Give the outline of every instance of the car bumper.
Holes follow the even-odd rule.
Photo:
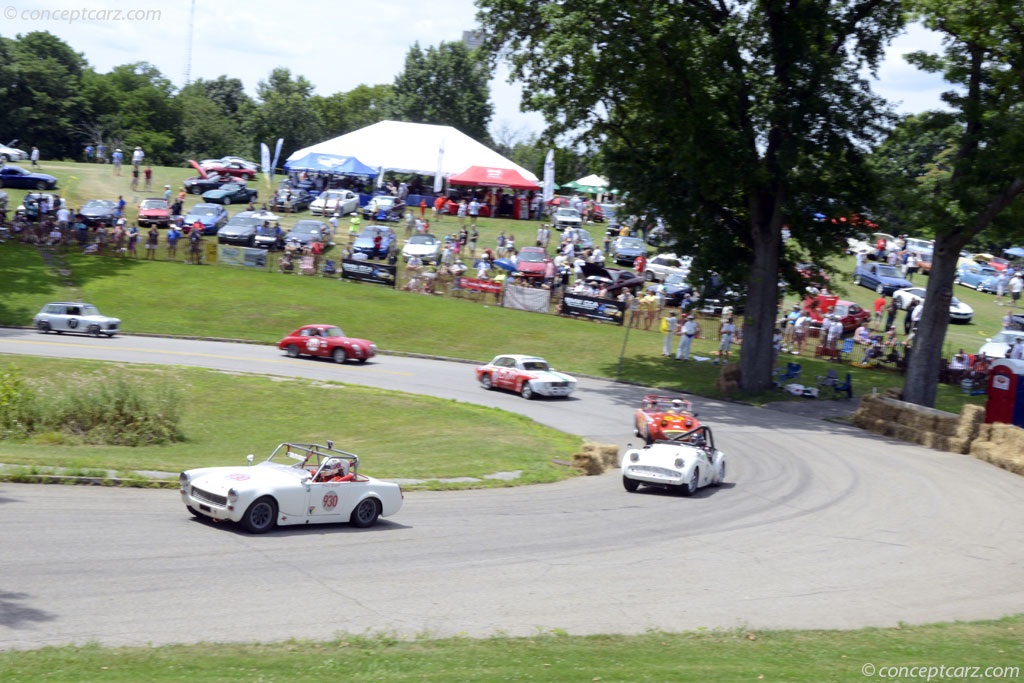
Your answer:
[[[644,483],[661,485],[680,486],[686,481],[684,473],[677,471],[662,468],[639,465],[632,465],[623,469],[623,476],[632,480]]]
[[[209,496],[199,489],[190,486],[188,491],[180,490],[183,503],[203,515],[216,520],[240,521],[242,508],[227,504],[226,501],[217,500],[218,496]]]
[[[570,395],[576,387],[572,385],[554,385],[546,384],[544,385],[533,385],[534,391],[539,394],[546,396],[559,397],[565,397]]]

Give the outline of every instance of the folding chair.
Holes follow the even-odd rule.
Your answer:
[[[846,373],[846,378],[844,382],[840,382],[837,371],[830,368],[825,376],[818,376],[819,381],[818,385],[824,388],[828,388],[832,390],[832,398],[838,398],[845,393],[846,398],[852,398],[852,378],[851,373]]]
[[[781,386],[783,382],[795,379],[799,377],[803,368],[800,363],[788,362],[785,369],[779,368],[775,370],[776,379],[775,386]]]
[[[844,357],[848,357],[853,352],[855,341],[852,337],[844,340],[842,348],[839,351],[835,358],[836,361],[841,361]]]

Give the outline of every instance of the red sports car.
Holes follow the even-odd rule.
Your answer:
[[[171,209],[166,199],[158,198],[148,198],[141,201],[139,208],[137,218],[137,223],[139,227],[144,227],[150,225],[168,227],[171,216]]]
[[[644,396],[640,408],[636,410],[634,418],[634,433],[649,444],[663,440],[669,440],[676,436],[693,430],[700,426],[689,400],[653,394]]]
[[[230,176],[247,180],[255,178],[256,174],[255,170],[238,162],[218,163],[215,162],[202,165],[203,170],[208,174],[213,173],[223,176]]]
[[[304,355],[334,359],[338,363],[343,363],[349,359],[362,363],[376,355],[377,346],[366,339],[350,338],[345,336],[341,328],[331,325],[321,325],[315,324],[304,326],[292,332],[278,343],[278,348],[285,351],[288,356],[293,358]]]
[[[532,277],[543,277],[547,262],[551,260],[544,249],[540,247],[530,246],[526,246],[521,249],[517,255],[516,264],[517,269],[523,276]]]
[[[806,297],[803,306],[804,312],[810,317],[814,324],[820,325],[825,315],[838,315],[842,322],[844,334],[853,331],[871,318],[871,313],[854,302],[843,300],[831,295],[819,295],[815,297]]]

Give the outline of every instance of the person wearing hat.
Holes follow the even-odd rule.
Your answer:
[[[113,175],[120,176],[121,167],[123,162],[123,153],[120,148],[116,148],[111,157]]]
[[[669,311],[667,316],[662,319],[661,331],[665,334],[663,345],[663,357],[669,357],[671,353],[673,339],[679,322],[674,309]],[[578,280],[579,284],[583,280]]]
[[[145,155],[141,147],[136,146],[133,152],[132,157],[132,163],[133,167],[137,169],[141,164],[143,160]]]
[[[786,348],[792,346],[795,342],[795,325],[796,321],[801,315],[800,303],[794,303],[791,311],[786,314],[785,319],[785,326],[783,330],[782,346],[782,350],[786,350]]]
[[[690,360],[691,348],[693,340],[699,333],[700,329],[695,317],[693,314],[685,314],[680,329],[680,338],[675,357],[676,360]]]
[[[164,191],[163,196],[164,199],[169,202],[170,201],[172,192],[171,191],[171,187],[169,184],[164,186],[165,187]]]
[[[720,329],[720,339],[718,355],[714,362],[717,365],[720,361],[723,365],[728,362],[732,343],[737,330],[732,316],[730,315],[722,325]]]

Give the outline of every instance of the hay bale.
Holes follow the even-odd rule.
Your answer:
[[[604,473],[606,469],[605,463],[601,459],[598,454],[591,452],[580,452],[573,454],[572,467],[579,469],[589,476],[599,475]]]
[[[590,454],[596,459],[601,462],[609,469],[618,467],[620,463],[618,446],[611,444],[605,444],[590,442],[585,442],[581,449],[581,452]]]
[[[716,390],[724,394],[737,393],[740,389],[740,372],[739,365],[734,362],[723,365],[716,382]]]

